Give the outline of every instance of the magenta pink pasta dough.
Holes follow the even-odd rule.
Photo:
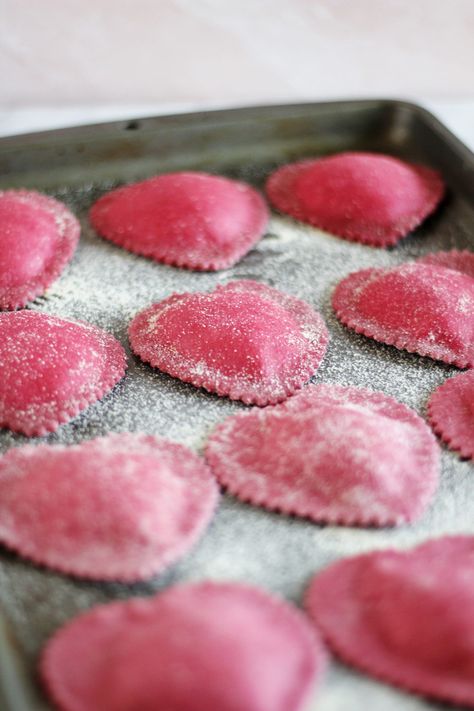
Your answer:
[[[371,268],[351,273],[338,284],[333,294],[332,302],[335,313],[342,323],[357,332],[386,344],[464,368],[474,366],[474,253],[453,251],[433,254],[412,262],[389,268]]]
[[[303,711],[313,686],[321,677],[325,664],[325,653],[303,614],[290,605],[257,588],[234,583],[203,582],[173,587],[154,597],[118,602],[100,606],[74,619],[58,631],[47,644],[41,660],[41,674],[51,698],[62,711],[128,711],[132,709],[149,711]]]
[[[13,448],[0,458],[0,542],[35,562],[68,574],[91,579],[133,582],[157,574],[184,555],[200,536],[210,519],[217,501],[217,486],[208,468],[198,456],[184,446],[157,437],[141,434],[120,433],[110,435],[69,447],[44,445]]]
[[[123,347],[112,335],[90,324],[66,320],[35,311],[27,310],[0,314],[0,426],[32,436],[45,434],[56,430],[60,424],[67,422],[92,403],[102,398],[125,375],[126,357]]]
[[[58,277],[72,257],[78,242],[80,231],[79,222],[63,203],[34,191],[18,190],[0,191],[0,309],[16,309],[44,293],[51,283]]]
[[[377,678],[426,696],[456,704],[474,706],[474,536],[459,535],[430,540],[408,551],[384,550],[345,559],[332,564],[314,577],[306,593],[306,608],[331,649],[344,661]]]
[[[461,456],[470,459],[474,458],[474,371],[470,370],[446,381],[433,392],[428,403],[428,412],[429,420],[434,430],[447,445],[451,449],[459,452]]]
[[[346,239],[374,246],[384,247],[393,245],[415,228],[436,208],[444,193],[444,184],[438,172],[423,166],[410,164],[391,156],[373,153],[348,152],[317,159],[309,159],[283,166],[274,172],[267,181],[266,191],[271,203],[281,212]]]
[[[437,485],[439,473],[439,449],[429,427],[413,410],[382,393],[351,387],[324,384],[308,387],[284,403],[276,406],[233,415],[217,426],[210,436],[205,450],[206,458],[219,481],[227,490],[245,501],[270,509],[311,518],[317,522],[347,525],[392,525],[414,520],[421,515],[431,500]]]
[[[199,270],[216,270],[230,267],[249,251],[264,233],[269,217],[265,202],[256,190],[244,183],[218,176],[195,172],[178,172],[158,176],[111,191],[98,200],[91,208],[90,219],[93,226],[101,236],[131,251],[167,264]]]
[[[213,292],[176,294],[141,311],[132,321],[129,327],[129,336],[132,349],[142,360],[172,376],[215,393],[251,404],[265,405],[283,400],[300,388],[318,369],[327,347],[328,333],[322,317],[310,306],[299,299],[257,282],[241,280],[218,286]]]

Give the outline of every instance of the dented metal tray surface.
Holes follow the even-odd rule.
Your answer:
[[[401,101],[370,100],[246,108],[124,121],[0,139],[0,188],[27,187],[50,193],[65,201],[81,218],[83,231],[76,257],[61,278],[29,307],[61,316],[88,320],[114,333],[128,349],[128,375],[108,396],[51,436],[29,440],[74,443],[113,431],[144,431],[169,437],[199,450],[213,425],[244,406],[193,388],[147,367],[131,355],[126,340],[127,321],[141,308],[176,291],[205,290],[237,277],[261,280],[308,301],[322,312],[332,336],[329,350],[314,380],[358,385],[385,391],[423,413],[429,393],[456,369],[376,343],[340,327],[330,309],[330,294],[336,282],[349,272],[361,267],[396,264],[433,250],[472,247],[474,239],[474,155],[427,111]],[[384,250],[353,244],[274,214],[267,235],[234,268],[215,273],[199,273],[167,267],[128,253],[98,238],[87,224],[87,210],[93,201],[111,187],[156,173],[182,169],[204,170],[246,180],[259,188],[270,171],[286,161],[351,149],[384,152],[440,169],[450,189],[437,214],[392,250]],[[432,506],[419,523],[394,529],[375,530],[324,526],[248,506],[224,495],[211,526],[190,555],[161,576],[137,585],[104,584],[79,581],[39,568],[2,549],[0,557],[0,709],[7,711],[36,711],[50,708],[37,680],[36,665],[42,644],[63,622],[95,604],[134,595],[149,595],[175,582],[208,578],[244,581],[263,586],[298,604],[311,574],[339,557],[388,546],[406,547],[446,532],[474,532],[474,472],[471,464],[444,449],[441,483]],[[421,710],[439,709],[443,706],[391,687],[333,661],[323,684],[309,706],[309,711]],[[3,429],[0,433],[0,452],[28,441]]]

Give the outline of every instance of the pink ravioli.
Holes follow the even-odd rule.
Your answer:
[[[448,380],[435,390],[431,396],[428,405],[428,411],[429,419],[435,431],[450,448],[457,451],[465,458],[474,458],[474,371],[470,370]]]
[[[82,410],[108,392],[124,375],[126,363],[125,353],[120,343],[110,334],[90,324],[66,320],[38,312],[27,310],[0,314],[0,426],[32,436],[45,434],[57,429],[59,425],[73,418]]]
[[[121,433],[89,441],[75,446],[28,446],[11,449],[0,459],[0,542],[35,562],[71,575],[100,580],[136,581],[156,574],[185,554],[195,542],[209,521],[216,504],[218,487],[208,468],[198,456],[185,447],[160,438],[141,434]]]
[[[338,284],[333,295],[332,304],[338,318],[342,323],[357,332],[381,342],[463,368],[474,365],[474,253],[452,251],[429,255],[415,262],[410,262],[391,268],[370,268],[352,273]]]
[[[283,512],[308,517],[317,522],[336,523],[350,525],[391,525],[410,521],[420,516],[430,501],[437,486],[439,471],[439,451],[434,437],[424,421],[411,409],[382,393],[357,388],[323,384],[308,387],[285,403],[263,410],[253,410],[232,416],[217,426],[207,442],[206,458],[217,478],[229,491],[245,501]]]
[[[167,264],[199,270],[215,270],[227,268],[236,262],[251,249],[264,233],[269,217],[266,205],[259,193],[248,185],[222,177],[195,172],[179,172],[154,177],[115,190],[105,195],[94,204],[90,212],[91,223],[101,236],[131,251]]]
[[[72,257],[78,242],[80,231],[80,225],[72,213],[59,201],[36,192],[23,190],[0,191],[0,309],[14,309],[21,307],[39,295],[44,293],[49,285],[58,277]]]
[[[444,701],[474,707],[474,535],[436,538],[405,552],[387,550],[362,555],[336,562],[315,576],[306,594],[306,608],[333,651],[347,663],[385,681],[423,695]]]
[[[323,158],[306,160],[283,166],[271,175],[267,183],[266,190],[271,203],[279,210],[300,220],[349,240],[382,247],[393,245],[415,228],[429,215],[433,212],[444,194],[444,184],[439,174],[430,168],[405,162],[387,155],[359,152],[346,152]]]
[[[302,386],[318,368],[327,347],[328,333],[321,316],[303,301],[260,283],[242,280],[219,286],[211,293],[193,293],[175,294],[139,313],[130,324],[129,335],[133,351],[145,361],[174,377],[235,400],[262,405],[283,400]]]
[[[47,644],[41,660],[41,675],[52,698],[61,711],[250,711],[303,711],[315,681],[321,676],[325,665],[325,653],[305,617],[289,604],[257,588],[233,583],[204,582],[173,587],[158,596],[103,605],[79,616],[59,630]]]

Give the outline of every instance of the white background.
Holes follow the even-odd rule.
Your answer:
[[[474,144],[474,0],[94,0],[0,0],[0,133],[5,134],[125,116],[155,114],[178,109],[334,98],[379,96],[411,99],[428,105],[466,141]]]
[[[238,103],[289,99],[373,95],[428,96],[434,98],[462,98],[472,93],[474,62],[474,2],[470,0],[94,0],[0,0],[1,26],[0,62],[2,102],[11,105],[70,103],[221,101]]]

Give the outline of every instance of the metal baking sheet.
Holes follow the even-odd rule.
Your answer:
[[[332,314],[329,297],[336,282],[349,272],[362,267],[396,264],[433,250],[472,247],[474,230],[474,156],[430,114],[411,104],[394,101],[357,101],[241,109],[163,117],[61,130],[0,140],[0,187],[24,186],[46,191],[65,201],[81,217],[83,230],[80,246],[68,270],[31,308],[61,316],[88,320],[114,333],[127,348],[126,325],[137,310],[176,291],[205,290],[235,278],[258,279],[304,299],[322,312],[331,332],[331,345],[315,380],[364,386],[382,390],[423,413],[430,392],[456,370],[450,367],[370,341],[341,327]],[[449,185],[449,195],[435,215],[397,247],[386,251],[347,242],[274,214],[266,237],[232,269],[216,273],[196,273],[160,265],[130,254],[98,238],[87,224],[87,209],[95,199],[113,186],[149,175],[179,169],[199,169],[244,179],[260,188],[271,169],[286,161],[348,149],[381,151],[439,168]],[[149,595],[175,582],[208,578],[244,581],[262,586],[298,603],[311,574],[339,557],[388,546],[404,547],[446,532],[474,532],[474,474],[472,466],[444,449],[441,485],[428,512],[417,525],[382,530],[319,526],[305,520],[269,513],[223,496],[212,525],[190,555],[163,575],[138,585],[103,584],[77,581],[35,566],[2,549],[0,555],[0,668],[1,710],[18,711],[49,709],[36,677],[36,664],[42,644],[64,621],[97,603],[137,595]],[[143,431],[166,436],[199,450],[213,424],[244,407],[183,384],[142,364],[129,353],[128,376],[109,395],[53,435],[35,441],[74,443],[113,431]],[[390,687],[333,661],[322,687],[310,705],[310,711],[363,711],[371,709],[418,711],[443,708],[436,704]],[[0,452],[25,443],[26,437],[0,431]]]

